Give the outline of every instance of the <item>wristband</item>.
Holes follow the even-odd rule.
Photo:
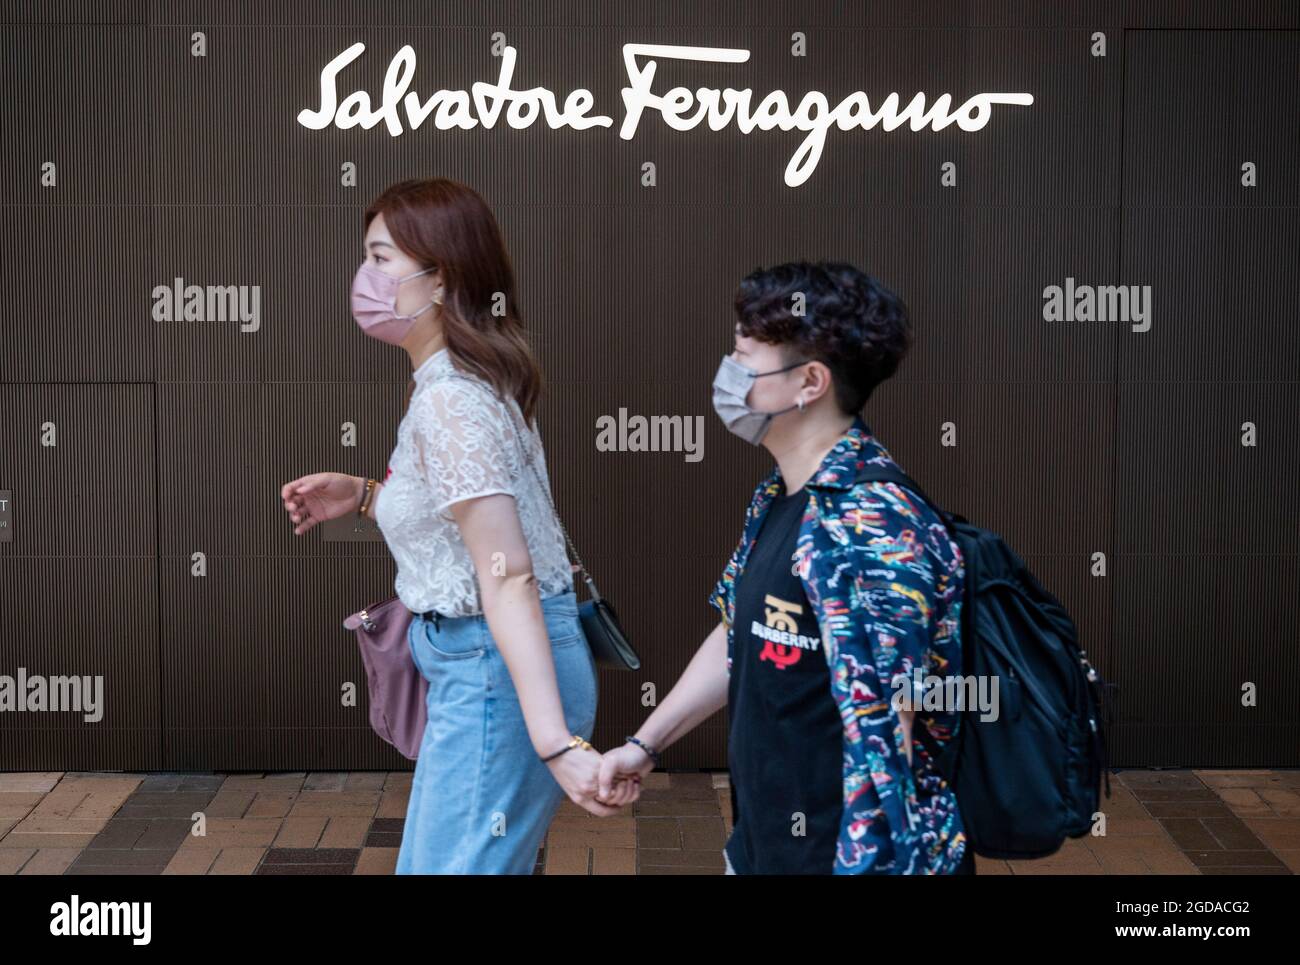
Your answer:
[[[659,765],[659,753],[654,749],[634,736],[627,736],[625,740],[642,748],[650,757],[657,768]]]

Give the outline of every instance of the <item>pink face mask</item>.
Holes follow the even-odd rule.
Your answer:
[[[435,299],[412,315],[400,315],[395,311],[399,285],[406,280],[436,271],[436,268],[429,268],[401,278],[396,278],[386,274],[367,262],[362,262],[352,284],[351,301],[353,317],[367,335],[391,344],[400,344],[409,332],[415,320],[440,300]]]

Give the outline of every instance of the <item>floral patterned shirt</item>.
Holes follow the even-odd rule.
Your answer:
[[[913,729],[925,724],[941,748],[955,735],[959,719],[956,709],[929,710],[921,702],[930,687],[941,687],[945,677],[961,674],[960,617],[964,572],[961,554],[937,514],[916,496],[890,482],[854,482],[859,471],[868,464],[897,465],[858,417],[805,485],[809,499],[792,559],[817,618],[831,675],[828,683],[843,723],[843,804],[833,874],[950,874],[961,861],[968,843],[953,792],[922,744],[912,737],[913,765],[908,762],[900,716],[892,699],[903,682],[917,702]],[[742,536],[710,599],[728,625],[727,668],[730,674],[734,641],[735,586],[773,498],[784,490],[778,467],[755,489]]]

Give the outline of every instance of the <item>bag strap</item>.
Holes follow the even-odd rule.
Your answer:
[[[942,514],[938,512],[938,508],[914,480],[895,465],[891,466],[869,465],[863,467],[855,478],[855,482],[892,482],[915,493],[942,518]]]
[[[517,437],[525,454],[525,467],[531,470],[534,478],[546,498],[554,519],[563,535],[569,550],[589,591],[592,601],[602,600],[593,578],[585,566],[568,531],[559,515],[547,481],[543,479],[534,462],[531,441],[525,441],[525,435],[531,440],[531,433],[522,433],[516,423],[514,410],[507,399],[502,399]],[[454,373],[446,377],[469,383],[480,388],[486,388],[482,382],[467,377],[458,373]]]

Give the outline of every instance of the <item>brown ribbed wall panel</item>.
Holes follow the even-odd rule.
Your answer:
[[[322,467],[357,474],[382,474],[402,400],[399,386],[365,383],[247,383],[233,382],[175,383],[160,385],[159,434],[161,618],[167,759],[173,767],[267,768],[393,767],[402,760],[370,732],[365,703],[366,681],[354,638],[340,624],[353,609],[390,595],[395,568],[381,541],[325,539],[323,530],[295,538],[277,496],[283,482]],[[358,446],[343,447],[340,428],[345,421],[357,425]],[[341,692],[350,683],[363,695],[359,706],[344,707]],[[193,576],[191,558],[196,551],[206,554],[207,575]]]
[[[472,183],[497,211],[516,267],[525,320],[548,377],[541,425],[560,509],[601,588],[615,601],[645,661],[640,673],[602,673],[596,745],[616,743],[646,716],[645,684],[663,698],[717,618],[705,601],[739,535],[746,503],[769,458],[723,430],[710,408],[709,381],[730,340],[734,286],[749,269],[795,258],[844,258],[878,276],[905,298],[919,337],[914,352],[865,413],[885,445],[946,506],[1003,533],[1074,614],[1091,657],[1122,688],[1112,756],[1117,765],[1295,766],[1299,761],[1295,512],[1300,233],[1300,8],[1295,4],[1115,0],[1047,5],[1025,0],[861,4],[524,2],[464,4],[178,0],[106,5],[66,1],[0,3],[5,98],[17,132],[0,159],[7,234],[0,279],[11,298],[0,359],[0,489],[15,493],[15,541],[0,544],[0,674],[21,665],[108,675],[109,715],[95,726],[0,717],[0,768],[332,769],[410,766],[369,730],[363,667],[342,616],[390,593],[395,565],[373,532],[354,538],[294,537],[278,501],[280,485],[311,470],[383,475],[410,370],[403,353],[360,336],[347,310],[365,205],[392,180],[442,174]],[[781,180],[799,132],[673,131],[647,113],[632,141],[619,139],[625,41],[747,47],[747,65],[660,64],[660,84],[883,94],[1032,90],[1033,108],[999,108],[983,132],[830,132],[814,177],[796,189]],[[514,87],[589,88],[612,130],[305,131],[293,117],[316,102],[320,67],[356,39],[369,48],[343,75],[340,91],[380,91],[390,57],[406,42],[418,52],[414,90],[459,89],[498,74],[489,35],[499,29],[519,51]],[[1110,323],[1045,324],[1041,292],[1069,277],[1090,284],[1152,284],[1158,316],[1147,334]],[[151,320],[152,288],[178,277],[189,283],[261,286],[261,327]],[[705,455],[597,452],[595,420],[619,412],[703,416]],[[726,717],[720,713],[666,752],[668,767],[725,767]],[[1237,187],[1242,158],[1260,164],[1260,188]],[[60,448],[39,448],[38,425],[59,423]],[[1236,445],[1243,420],[1260,425],[1259,448]],[[59,163],[59,188],[39,187],[39,164]],[[1243,681],[1260,684],[1260,707],[1240,708]],[[789,56],[792,31],[807,32],[810,57]],[[1087,53],[1095,30],[1107,32],[1108,57]],[[357,164],[359,187],[338,185],[342,163]],[[640,187],[642,162],[657,164],[658,187]],[[206,33],[208,57],[189,55],[193,31]],[[940,186],[940,167],[956,164],[958,189]],[[342,424],[356,424],[357,446],[341,445]],[[348,683],[362,692],[357,708],[340,702]],[[1106,576],[1089,572],[1096,552],[1106,553]],[[959,445],[940,444],[950,421]]]
[[[0,265],[0,286],[9,298],[3,326],[5,345],[0,354],[0,382],[148,382],[154,378],[152,330],[149,324],[149,185],[147,173],[146,27],[74,24],[62,26],[12,25],[0,27],[0,91],[4,92],[7,135],[0,162],[0,204],[4,204],[5,256]],[[56,163],[57,187],[42,187],[42,164]]]
[[[0,769],[142,769],[162,767],[156,545],[154,387],[129,384],[1,384],[0,395],[0,489],[11,492],[12,540],[0,542],[0,672],[8,676],[101,678],[102,697],[97,721],[76,710],[7,711],[0,715]]]
[[[1294,430],[1300,407],[1300,298],[1293,280],[1300,265],[1300,31],[1149,31],[1126,33],[1123,277],[1130,284],[1151,284],[1157,309],[1150,332],[1117,332],[1120,362],[1115,437],[1114,635],[1109,648],[1111,675],[1122,683],[1113,751],[1117,759],[1159,765],[1231,764],[1241,766],[1295,765],[1300,747],[1300,660],[1294,645],[1300,623],[1294,484],[1300,473],[1300,443]],[[1257,164],[1259,187],[1241,187],[1241,163]],[[1250,422],[1260,435],[1256,447],[1241,446],[1242,425]],[[1258,687],[1257,705],[1243,706],[1242,687]]]

